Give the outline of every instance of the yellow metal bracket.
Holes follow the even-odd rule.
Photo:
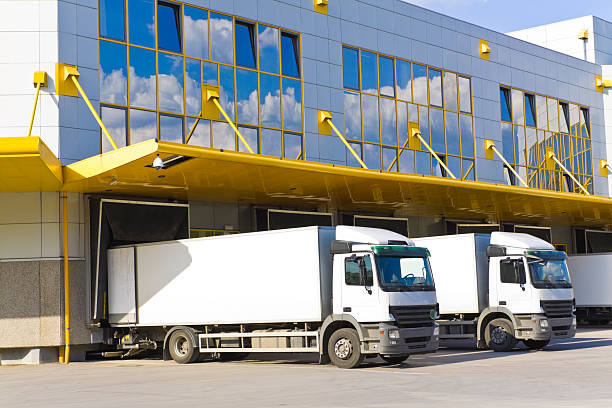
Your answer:
[[[546,147],[546,166],[547,170],[554,170],[554,164],[556,163],[563,171],[566,174],[573,180],[586,195],[591,195],[586,189],[575,177],[561,162],[556,156],[552,147]]]
[[[420,140],[416,135],[419,131],[419,127],[418,123],[413,122],[409,122],[409,136],[404,143],[400,148],[396,157],[392,161],[388,167],[386,171],[391,171],[396,162],[398,158],[403,152],[406,148],[407,144],[409,149],[416,150],[420,149]]]
[[[483,40],[480,40],[479,45],[479,50],[480,58],[489,61],[490,57],[491,49],[487,41]]]
[[[314,0],[314,11],[323,14],[327,15],[328,13],[328,0]]]
[[[441,159],[433,150],[429,144],[424,140],[420,132],[421,131],[416,131],[412,127],[411,134],[411,138],[417,138],[425,147],[430,153],[444,169],[451,178],[458,179],[453,173]]]
[[[603,92],[604,88],[608,88],[612,87],[612,80],[603,80],[601,76],[597,75],[595,75],[595,87],[596,91],[601,92]]]
[[[585,30],[580,30],[578,34],[578,39],[583,40],[587,40],[589,37],[589,33],[588,29],[583,29]]]
[[[364,169],[368,169],[368,168],[361,158],[354,150],[332,122],[332,117],[330,111],[326,111],[318,110],[318,128],[320,134],[325,135],[331,136],[333,130],[343,143],[346,147],[352,154],[359,163]]]
[[[612,171],[612,167],[609,165],[607,160],[600,160],[600,176],[603,177],[608,177],[608,172],[611,171]]]
[[[496,154],[501,159],[504,164],[514,175],[521,183],[525,187],[529,188],[529,185],[525,181],[518,173],[514,168],[504,157],[499,151],[492,140],[484,140],[485,155],[485,159],[489,160],[493,160]]]
[[[42,88],[47,88],[47,73],[44,71],[38,71],[34,73],[33,84],[36,90],[35,99],[28,130],[28,137],[31,136],[31,133],[35,116],[40,90]]]

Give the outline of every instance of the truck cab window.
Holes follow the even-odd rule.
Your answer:
[[[500,279],[502,283],[515,283],[522,284],[526,283],[526,277],[525,268],[522,259],[505,259],[500,262]]]
[[[348,285],[363,285],[361,282],[359,264],[360,260],[364,261],[366,273],[366,279],[365,286],[373,286],[373,273],[371,260],[369,256],[362,257],[348,258],[345,261],[345,283]]]

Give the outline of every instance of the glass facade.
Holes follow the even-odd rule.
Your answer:
[[[344,111],[345,115],[344,134],[355,151],[359,153],[368,168],[378,170],[441,176],[449,176],[423,145],[417,152],[408,148],[408,134],[410,127],[417,126],[426,141],[458,178],[475,180],[473,122],[470,78],[459,74],[348,46],[343,46]],[[350,166],[360,166],[348,150],[345,162]]]
[[[500,87],[502,150],[503,155],[530,187],[569,192],[581,192],[581,190],[559,166],[555,166],[555,170],[546,170],[546,148],[553,148],[556,156],[563,164],[589,192],[593,194],[593,178],[589,112],[589,108],[572,103],[508,87]],[[505,169],[506,184],[518,185],[511,172]]]
[[[256,153],[303,160],[303,115],[300,35],[294,32],[234,17],[184,3],[148,0],[100,0],[99,17],[100,69],[99,74],[100,96],[100,111],[115,142],[123,146],[153,139],[231,150],[248,151],[225,121],[202,120],[202,83],[220,86],[220,104]],[[101,152],[109,151],[112,147],[101,137]]]

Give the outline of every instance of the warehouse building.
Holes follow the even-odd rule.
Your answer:
[[[0,56],[3,75],[0,84],[0,278],[0,358],[2,364],[65,360],[82,358],[111,335],[108,329],[106,249],[120,244],[217,235],[310,225],[353,225],[382,227],[415,237],[473,232],[516,231],[534,234],[571,253],[612,251],[612,205],[608,163],[612,149],[612,23],[591,16],[521,31],[505,35],[397,0],[156,0],[23,0],[0,2]]]

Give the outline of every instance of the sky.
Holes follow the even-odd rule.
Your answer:
[[[403,0],[440,13],[488,28],[500,32],[508,32],[592,14],[605,20],[612,21],[612,0]]]

